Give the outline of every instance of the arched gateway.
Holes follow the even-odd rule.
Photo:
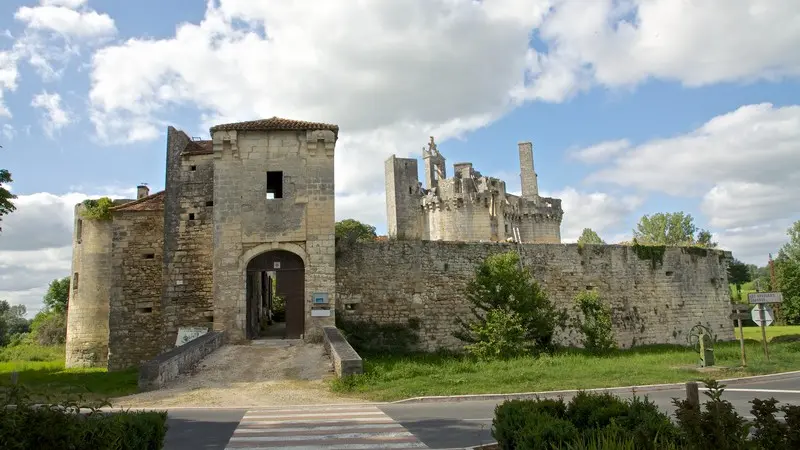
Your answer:
[[[247,306],[246,321],[246,338],[251,339],[259,337],[271,337],[291,339],[300,339],[304,333],[305,311],[305,268],[302,258],[296,254],[285,250],[272,250],[258,255],[249,261],[246,270],[246,302]]]

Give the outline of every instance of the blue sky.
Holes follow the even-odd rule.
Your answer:
[[[104,195],[131,196],[137,183],[148,182],[154,191],[164,188],[165,130],[169,124],[206,139],[212,123],[276,116],[338,123],[342,130],[337,152],[337,219],[354,217],[386,230],[382,161],[391,154],[416,157],[433,134],[449,164],[470,160],[481,173],[504,178],[512,191],[519,190],[517,142],[532,141],[541,191],[563,199],[565,212],[562,234],[568,242],[589,226],[610,242],[626,241],[641,214],[676,211],[691,212],[699,227],[711,229],[721,246],[747,262],[761,264],[785,242],[788,224],[800,217],[800,82],[800,31],[790,25],[800,19],[800,4],[793,0],[677,2],[666,0],[484,0],[419,0],[374,2],[245,0],[162,2],[99,0],[9,1],[0,3],[0,113],[0,166],[12,171],[19,210],[3,219],[0,240],[0,296],[37,310],[48,281],[69,274],[72,206],[86,197]]]

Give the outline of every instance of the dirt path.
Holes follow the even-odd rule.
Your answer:
[[[131,395],[111,400],[114,407],[197,407],[212,406],[237,407],[258,407],[286,405],[364,402],[358,399],[341,397],[329,391],[326,381],[334,376],[329,357],[325,355],[321,344],[280,341],[256,341],[249,345],[226,345],[215,351],[199,364],[194,373],[181,376],[160,390]]]

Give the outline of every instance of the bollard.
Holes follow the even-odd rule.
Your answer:
[[[699,408],[700,404],[698,382],[686,382],[686,393],[687,401],[692,405]]]

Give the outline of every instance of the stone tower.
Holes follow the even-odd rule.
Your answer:
[[[532,142],[522,142],[518,144],[521,175],[521,182],[522,198],[529,200],[535,200],[538,196],[538,181],[534,166]]]
[[[385,182],[387,217],[387,231],[390,238],[405,240],[416,240],[422,238],[423,230],[422,216],[420,202],[422,196],[418,176],[418,169],[417,160],[412,158],[398,158],[393,155],[385,161]]]
[[[335,263],[334,152],[339,128],[335,125],[274,118],[269,119],[220,125],[211,128],[214,167],[213,256],[214,330],[225,330],[228,341],[239,342],[256,335],[264,310],[264,293],[274,276],[286,302],[286,338],[312,338],[321,335],[321,327],[335,324]]]
[[[72,272],[68,304],[66,346],[66,359],[65,364],[67,368],[86,367],[106,367],[108,356],[109,332],[109,302],[112,285],[112,220],[88,219],[81,216],[86,206],[79,204],[75,206],[74,221]]]

